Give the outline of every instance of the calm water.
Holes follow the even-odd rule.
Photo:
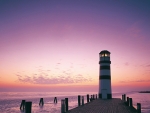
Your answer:
[[[86,101],[86,94],[96,94],[96,92],[59,92],[1,92],[0,95],[0,113],[22,113],[19,108],[20,106],[21,100],[32,101],[32,113],[60,113],[61,103],[61,99],[68,98],[69,100],[69,109],[71,109],[77,107],[77,95],[79,94],[83,96],[85,96],[85,103]],[[142,113],[150,113],[150,94],[146,93],[148,94],[134,92],[130,92],[126,93],[128,97],[134,98],[133,99],[133,103],[136,108],[136,103],[141,103],[142,107]],[[124,93],[113,93],[113,98],[121,98],[121,95]],[[39,102],[40,98],[44,98],[44,105],[43,107],[39,107]],[[58,101],[58,103],[56,104],[53,103],[53,100],[55,96],[57,97]]]

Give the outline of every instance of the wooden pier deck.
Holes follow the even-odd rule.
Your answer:
[[[65,113],[137,113],[137,111],[132,107],[126,106],[124,102],[121,99],[117,98],[113,98],[113,99],[104,100],[100,99],[94,100],[93,101],[86,104],[80,106],[71,110],[70,110]]]

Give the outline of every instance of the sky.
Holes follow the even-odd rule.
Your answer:
[[[150,14],[150,0],[69,0],[25,0],[27,1],[19,0],[0,0],[0,92],[10,91],[67,91],[93,91],[98,92],[99,76],[99,52],[103,50],[107,50],[111,52],[110,56],[111,62],[111,78],[112,90],[113,92],[126,91],[150,90]]]

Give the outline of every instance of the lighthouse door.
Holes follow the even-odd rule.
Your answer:
[[[102,89],[102,99],[107,99],[107,89]]]

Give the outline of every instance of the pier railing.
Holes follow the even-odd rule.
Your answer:
[[[122,99],[126,105],[132,108],[137,110],[137,113],[141,113],[141,103],[137,103],[137,108],[135,108],[133,107],[133,103],[132,98],[127,97],[126,99],[126,94],[123,94],[122,97]]]

